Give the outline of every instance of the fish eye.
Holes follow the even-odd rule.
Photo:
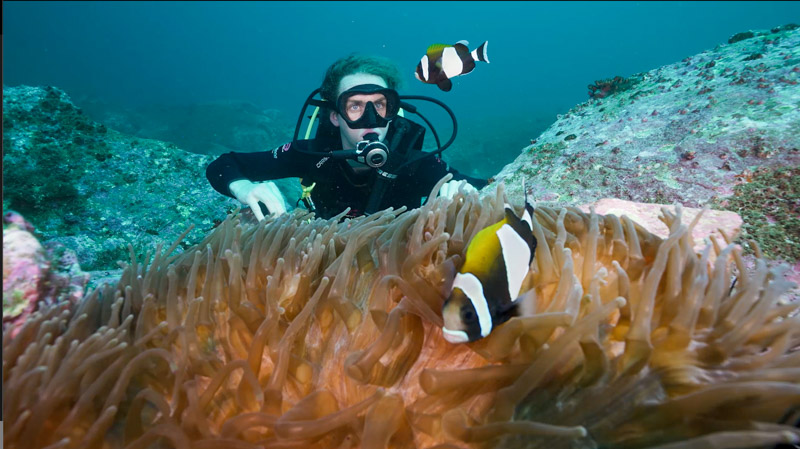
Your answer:
[[[472,310],[468,309],[462,309],[461,312],[461,317],[464,322],[468,323],[474,321],[475,317],[475,315]]]

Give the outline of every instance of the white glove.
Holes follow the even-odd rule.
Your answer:
[[[444,197],[452,199],[458,191],[460,186],[463,184],[463,192],[466,194],[477,191],[477,189],[465,180],[453,180],[444,184],[441,188],[439,194],[440,197]]]
[[[258,203],[262,202],[267,208],[270,214],[275,216],[283,214],[287,211],[286,203],[284,198],[277,186],[271,181],[259,183],[253,183],[251,180],[241,179],[229,183],[229,189],[231,194],[235,196],[237,200],[249,206],[258,220],[260,221],[265,218]]]

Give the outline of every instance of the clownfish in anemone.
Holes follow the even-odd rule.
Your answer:
[[[533,205],[527,198],[522,217],[518,217],[508,203],[504,205],[505,217],[500,221],[478,232],[468,246],[462,270],[455,275],[450,295],[443,305],[442,314],[444,323],[442,330],[444,338],[451,343],[471,342],[486,337],[493,329],[521,312],[524,296],[521,291],[535,253],[537,242],[532,230]]]

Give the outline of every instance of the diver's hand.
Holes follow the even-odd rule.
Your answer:
[[[463,184],[463,192],[466,194],[477,191],[477,189],[465,180],[453,180],[444,184],[441,188],[439,194],[440,196],[452,199],[458,191],[460,186]]]
[[[265,218],[258,203],[263,202],[271,215],[281,215],[287,211],[285,200],[277,186],[272,182],[255,183],[254,182],[244,179],[234,181],[229,184],[229,190],[239,201],[249,206],[258,220],[260,221]]]

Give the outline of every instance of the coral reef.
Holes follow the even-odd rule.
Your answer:
[[[94,448],[167,446],[185,448],[326,447],[627,447],[742,447],[800,440],[791,411],[800,401],[797,306],[780,299],[789,287],[779,271],[759,262],[753,273],[745,272],[738,245],[712,246],[697,254],[689,237],[696,222],[682,223],[680,213],[662,212],[670,233],[665,240],[649,233],[628,218],[544,207],[535,210],[534,228],[539,244],[528,280],[536,305],[535,315],[511,319],[485,339],[468,345],[451,345],[442,338],[440,307],[467,245],[477,231],[502,217],[504,193],[500,187],[493,198],[459,192],[453,199],[435,198],[419,209],[387,211],[351,220],[319,220],[296,212],[251,225],[234,213],[197,245],[173,255],[178,243],[140,258],[133,253],[118,285],[101,287],[68,311],[43,306],[14,337],[3,332],[4,448]]]

